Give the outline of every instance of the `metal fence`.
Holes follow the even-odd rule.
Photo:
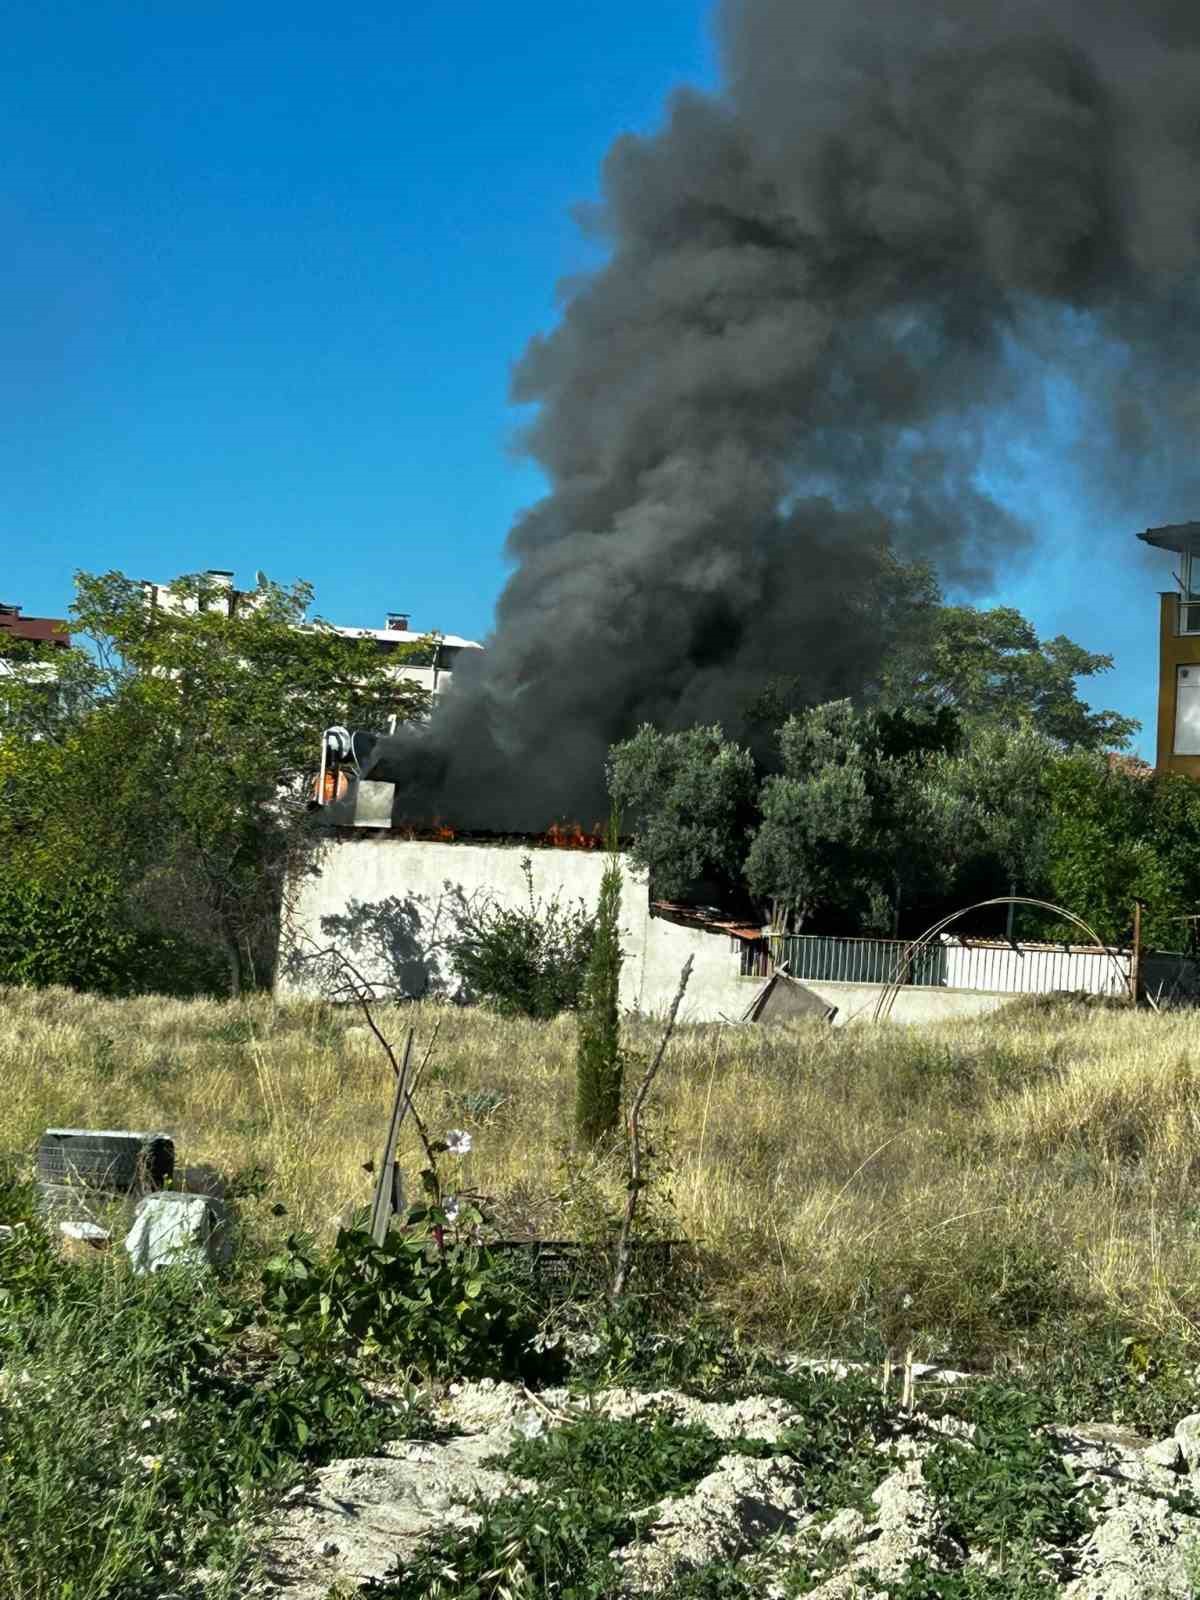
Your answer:
[[[772,937],[769,941],[771,956],[777,966],[786,962],[789,973],[795,978],[855,983],[885,983],[895,981],[902,971],[904,983],[921,986],[943,986],[946,982],[946,952],[942,946],[929,947],[914,955],[907,941],[823,936],[786,935]]]
[[[1046,993],[1058,991],[1124,994],[1130,959],[1128,951],[1098,947],[1032,944],[1013,945],[1002,941],[944,938],[915,954],[907,941],[787,934],[744,945],[740,969],[745,976],[767,976],[774,966],[786,964],[790,974],[800,980],[877,984],[899,981],[910,986],[981,990],[996,993]]]
[[[950,988],[979,990],[995,993],[1023,993],[1084,992],[1101,995],[1127,995],[1127,980],[1131,959],[1130,952],[1106,947],[1035,944],[1012,945],[999,941],[976,941],[966,939],[946,943],[946,983]]]

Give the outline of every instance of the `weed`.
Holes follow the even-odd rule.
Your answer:
[[[922,1558],[912,1565],[902,1579],[884,1585],[876,1579],[873,1586],[878,1594],[887,1596],[887,1600],[1055,1600],[1061,1593],[1059,1585],[1041,1569],[1041,1565],[1034,1560],[1019,1560],[998,1573],[974,1566],[948,1571],[935,1567]]]
[[[521,864],[526,883],[526,904],[507,907],[492,898],[460,907],[457,925],[448,945],[452,966],[467,991],[489,1002],[501,1016],[547,1020],[577,1004],[593,938],[594,920],[581,900],[577,905],[563,905],[557,893],[544,902],[533,895],[532,862],[526,857]]]
[[[1091,1528],[1096,1492],[1077,1485],[1054,1438],[1039,1430],[1047,1419],[1043,1405],[1024,1390],[988,1383],[973,1391],[969,1411],[975,1428],[970,1445],[951,1439],[939,1444],[923,1463],[923,1478],[939,1508],[946,1530],[972,1549],[984,1548],[1002,1557],[1010,1545],[1063,1547],[1080,1541]]]
[[[1021,1370],[1022,1387],[1038,1396],[1049,1417],[1064,1424],[1083,1419],[1119,1423],[1158,1439],[1170,1433],[1179,1419],[1197,1409],[1195,1359],[1178,1336],[1133,1331],[1126,1326],[1075,1322],[1056,1327],[1046,1343],[1028,1351]]]
[[[723,1441],[702,1425],[682,1423],[673,1408],[661,1407],[632,1418],[610,1418],[596,1414],[564,1425],[539,1438],[519,1440],[505,1456],[492,1462],[516,1475],[564,1489],[592,1492],[602,1483],[604,1494],[620,1507],[644,1507],[663,1497],[681,1494],[713,1470],[722,1456],[738,1450],[741,1441]]]
[[[264,1268],[264,1316],[285,1345],[286,1358],[298,1366],[314,1353],[376,1357],[420,1374],[515,1376],[554,1359],[534,1352],[535,1312],[506,1261],[474,1241],[483,1217],[465,1205],[451,1222],[445,1210],[428,1207],[410,1208],[403,1226],[392,1228],[379,1245],[362,1224],[340,1230],[331,1250],[322,1255],[311,1240],[294,1234]]]
[[[237,1170],[226,1181],[226,1197],[232,1201],[243,1199],[261,1199],[269,1193],[273,1175],[269,1168],[259,1164],[254,1164]]]
[[[428,1429],[419,1407],[386,1408],[373,1402],[348,1367],[312,1360],[301,1373],[245,1346],[254,1307],[230,1286],[199,1280],[179,1268],[139,1278],[115,1260],[82,1267],[63,1261],[36,1220],[0,1248],[0,1595],[38,1600],[156,1600],[201,1564],[224,1564],[233,1583],[244,1566],[247,1522],[264,1497],[334,1455],[376,1452],[388,1437]]]
[[[451,1104],[468,1120],[477,1124],[487,1124],[501,1106],[509,1102],[510,1097],[498,1091],[485,1089],[464,1092],[450,1096]]]
[[[714,1028],[681,1026],[655,1088],[656,1141],[671,1151],[672,1214],[638,1216],[651,1235],[688,1236],[703,1253],[707,1303],[749,1341],[872,1360],[904,1351],[986,1365],[1000,1355],[1024,1359],[1068,1328],[1106,1324],[1200,1359],[1200,1232],[1185,1213],[1194,1205],[1200,1070],[1200,1013],[1100,1013],[1059,1006],[922,1029],[727,1028],[714,1055]],[[362,1168],[387,1122],[390,1075],[367,1068],[340,1082],[344,1018],[324,1007],[252,997],[238,1004],[148,997],[114,1001],[64,991],[7,989],[0,1010],[0,1148],[29,1149],[46,1125],[87,1125],[97,1110],[96,1040],[110,1038],[117,1071],[103,1101],[125,1126],[156,1126],[163,1116],[162,1087],[137,1079],[139,1063],[172,1059],[170,1118],[182,1160],[211,1160],[226,1170],[266,1168],[290,1220],[270,1230],[276,1249],[292,1229],[331,1245],[346,1209],[368,1203],[371,1183]],[[572,1018],[536,1023],[468,1008],[415,1005],[405,1013],[421,1033],[443,1024],[430,1073],[452,1097],[504,1096],[476,1170],[499,1215],[521,1214],[544,1237],[588,1237],[589,1203],[574,1204],[557,1179],[574,1097]],[[214,1048],[213,1029],[254,1030],[256,1072],[244,1069],[234,1048]],[[615,1170],[596,1185],[596,1229],[619,1208],[623,1175]],[[658,1025],[626,1018],[622,1038],[632,1051],[652,1049]],[[425,1165],[414,1128],[403,1129],[399,1161],[407,1172]],[[683,1301],[654,1314],[661,1328],[692,1315]],[[1085,1374],[1060,1370],[1058,1382],[1086,1399]],[[1112,1398],[1125,1409],[1142,1403],[1112,1380]]]
[[[577,1600],[604,1600],[621,1589],[619,1567],[611,1555],[654,1519],[658,1500],[684,1494],[731,1453],[788,1459],[807,1509],[824,1512],[863,1503],[887,1467],[876,1446],[891,1436],[894,1423],[876,1386],[852,1378],[842,1383],[818,1373],[778,1379],[786,1398],[802,1412],[803,1420],[774,1440],[718,1437],[702,1425],[681,1423],[671,1408],[659,1407],[630,1420],[589,1415],[535,1439],[518,1441],[496,1464],[539,1485],[534,1491],[492,1503],[472,1502],[480,1526],[463,1536],[431,1540],[385,1589],[396,1600],[455,1595],[478,1600],[505,1600],[506,1596],[562,1595]],[[746,1600],[755,1592],[750,1580],[727,1563],[681,1577],[669,1592],[697,1600]]]
[[[209,1031],[209,1036],[214,1042],[234,1046],[239,1046],[250,1042],[254,1036],[254,1026],[250,1019],[244,1016],[233,1016],[214,1025]]]
[[[117,1072],[118,1064],[116,1053],[116,1040],[109,1036],[101,1034],[94,1042],[92,1056],[92,1068],[98,1084],[105,1085],[111,1082]]]

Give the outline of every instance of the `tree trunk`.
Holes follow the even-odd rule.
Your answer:
[[[221,947],[228,973],[231,999],[240,999],[242,991],[242,970],[237,941],[223,931],[221,937]]]

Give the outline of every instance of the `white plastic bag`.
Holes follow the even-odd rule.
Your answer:
[[[197,1194],[168,1191],[146,1195],[138,1203],[131,1228],[123,1241],[136,1273],[152,1272],[166,1266],[186,1264],[205,1269],[226,1259],[229,1248],[224,1207],[210,1196]]]

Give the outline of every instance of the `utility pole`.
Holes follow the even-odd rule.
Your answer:
[[[1134,903],[1133,936],[1130,975],[1131,1003],[1135,1008],[1139,1004],[1141,980],[1142,948],[1142,936],[1141,927],[1143,902],[1138,898]]]

